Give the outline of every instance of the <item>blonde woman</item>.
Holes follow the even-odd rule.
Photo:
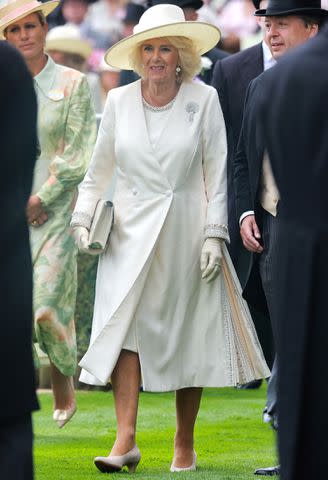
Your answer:
[[[75,236],[81,249],[87,250],[89,230],[96,201],[105,194],[115,168],[117,176],[114,200],[116,220],[107,250],[100,255],[92,333],[90,347],[81,362],[83,369],[81,380],[91,384],[105,384],[111,380],[114,394],[117,422],[116,440],[108,456],[95,458],[95,465],[103,472],[119,471],[124,465],[134,472],[141,456],[136,443],[136,421],[140,383],[146,391],[160,392],[176,390],[176,431],[171,472],[195,470],[194,429],[203,387],[221,387],[269,375],[251,323],[246,318],[241,327],[250,341],[244,346],[242,335],[234,337],[228,300],[222,272],[227,239],[226,152],[226,137],[223,117],[216,92],[213,88],[192,81],[201,64],[200,55],[214,46],[219,40],[219,32],[213,25],[186,21],[182,9],[173,5],[159,5],[150,8],[142,16],[132,35],[113,46],[104,57],[113,67],[135,70],[142,78],[129,85],[111,90],[108,96],[91,165],[81,186],[72,221]]]

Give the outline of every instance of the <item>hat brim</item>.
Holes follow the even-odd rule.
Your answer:
[[[327,16],[328,14],[328,10],[327,10],[320,8],[299,8],[295,9],[284,10],[264,9],[260,9],[256,11],[255,11],[254,15],[257,16],[264,16],[268,17],[275,16],[284,16],[301,14],[308,15],[312,15]]]
[[[46,40],[46,45],[45,47],[48,52],[52,50],[70,54],[74,54],[79,55],[86,60],[89,58],[92,52],[92,47],[86,42],[76,39],[59,39],[54,39]]]
[[[4,34],[4,30],[11,24],[35,12],[40,11],[44,14],[45,17],[51,13],[60,3],[60,0],[52,0],[42,4],[31,9],[27,9],[27,10],[18,15],[15,15],[15,10],[12,11],[12,18],[7,20],[5,23],[1,24],[1,19],[0,22],[0,39],[4,40],[5,38]]]
[[[179,36],[186,37],[194,42],[199,54],[203,54],[212,49],[219,42],[221,34],[219,30],[216,26],[203,22],[183,21],[156,27],[134,34],[121,40],[111,47],[105,54],[104,59],[111,66],[126,70],[133,70],[129,57],[133,47],[140,43],[149,39],[169,37],[170,36]]]

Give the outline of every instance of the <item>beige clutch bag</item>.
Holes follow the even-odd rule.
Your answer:
[[[91,249],[100,249],[104,250],[107,246],[111,230],[113,226],[114,222],[114,206],[112,202],[108,200],[104,200],[100,199],[97,203],[92,221],[90,228],[89,237],[89,243],[88,247]]]

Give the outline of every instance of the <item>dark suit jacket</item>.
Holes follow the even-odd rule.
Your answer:
[[[227,167],[228,175],[228,210],[230,241],[230,254],[240,280],[243,285],[246,280],[246,274],[248,269],[249,259],[249,254],[243,246],[240,237],[238,220],[236,216],[235,197],[233,183],[233,173],[232,168],[241,128],[246,91],[250,81],[259,75],[263,72],[263,55],[262,42],[248,49],[230,56],[216,63],[212,81],[212,85],[217,89],[225,121],[227,131],[228,153]]]
[[[261,122],[259,114],[260,101],[264,94],[264,89],[267,72],[263,73],[251,82],[247,90],[245,101],[243,119],[238,144],[233,162],[234,180],[235,196],[237,219],[246,211],[252,210],[259,211],[258,193],[259,184],[262,168],[264,149],[264,141],[261,128]]]
[[[1,156],[2,160],[0,182],[1,201],[0,206],[0,216],[2,226],[0,240],[1,264],[0,273],[0,291],[1,297],[0,306],[1,338],[0,359],[2,392],[0,396],[0,422],[26,414],[37,408],[37,402],[35,394],[34,371],[31,348],[32,312],[32,272],[29,243],[29,235],[25,212],[26,205],[31,190],[33,170],[36,154],[36,102],[32,79],[20,54],[5,42],[0,42],[0,101],[1,109],[0,122]]]
[[[221,49],[215,47],[202,56],[207,57],[211,60],[212,64],[211,68],[202,72],[199,76],[206,84],[211,85],[216,62],[221,60],[230,56],[229,54]]]
[[[282,470],[282,480],[303,480],[311,478],[326,478],[328,469],[328,417],[327,413],[328,395],[328,385],[326,371],[328,344],[328,305],[327,301],[328,283],[327,267],[328,263],[328,104],[327,100],[328,72],[327,54],[328,48],[328,26],[317,37],[286,55],[268,73],[261,113],[266,143],[268,149],[273,171],[281,196],[279,211],[279,258],[277,263],[276,282],[280,289],[280,300],[277,306],[279,372],[279,439]],[[307,384],[311,378],[311,389]]]
[[[267,70],[251,82],[247,90],[245,102],[243,120],[238,144],[233,163],[234,184],[237,218],[239,219],[243,213],[250,210],[254,210],[257,223],[261,230],[262,221],[262,211],[258,199],[258,192],[262,169],[264,149],[264,141],[261,128],[261,123],[259,112],[262,99],[266,94],[264,90],[267,75],[270,70]],[[256,260],[259,254],[251,254],[247,277],[244,289],[244,295],[247,301],[262,311],[267,311],[267,306],[258,270]]]
[[[132,83],[140,78],[138,74],[131,70],[121,70],[119,80],[119,86],[123,86]]]

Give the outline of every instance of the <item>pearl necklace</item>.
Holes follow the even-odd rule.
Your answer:
[[[160,112],[168,110],[172,107],[176,99],[176,95],[169,103],[163,106],[154,106],[150,104],[142,97],[142,102],[144,107],[153,112]]]

